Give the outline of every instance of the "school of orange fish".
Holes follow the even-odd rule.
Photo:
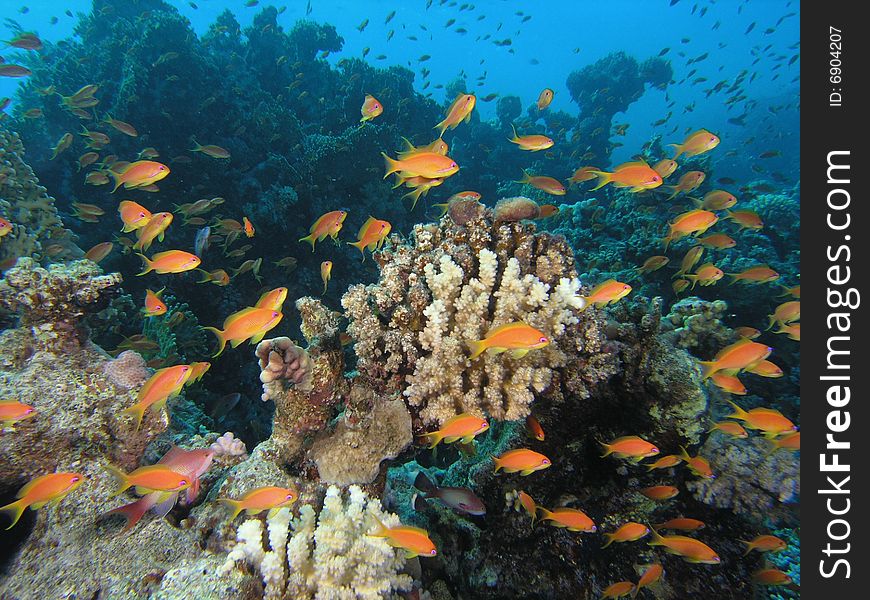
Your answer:
[[[695,243],[683,257],[672,288],[679,294],[690,285],[713,286],[726,274],[710,261],[696,267],[706,249],[729,249],[738,243],[725,233],[704,234],[719,221],[722,212],[741,229],[762,229],[762,220],[751,210],[732,210],[738,198],[720,188],[693,200],[697,207],[675,217],[662,241],[664,250],[687,236]],[[160,462],[126,473],[111,464],[105,467],[118,484],[113,497],[133,487],[140,499],[109,512],[125,516],[128,530],[150,509],[164,516],[185,491],[188,504],[195,500],[201,475],[207,470],[214,453],[173,448]],[[674,157],[662,159],[652,166],[642,159],[620,164],[609,173],[590,165],[578,168],[568,180],[569,186],[597,179],[596,190],[610,184],[634,194],[668,190],[670,199],[693,192],[706,180],[704,171],[688,171],[673,186],[663,184],[678,168],[677,159],[707,153],[719,145],[719,136],[701,128],[676,145]],[[474,94],[460,94],[447,110],[445,118],[435,126],[439,136],[430,144],[416,148],[409,141],[395,159],[382,152],[387,176],[396,174],[395,187],[406,186],[413,203],[459,171],[459,166],[449,155],[443,133],[469,121],[477,100]],[[124,232],[137,238],[117,236],[116,241],[142,258],[144,266],[139,275],[184,273],[198,268],[202,262],[197,254],[175,249],[144,255],[155,241],[162,242],[175,216],[172,212],[153,213],[137,202],[125,199],[117,205]],[[88,151],[77,159],[78,169],[94,168],[84,178],[88,184],[153,192],[170,171],[154,148],[144,148],[132,162],[98,154],[112,141],[106,133],[82,128]],[[703,377],[730,394],[747,393],[737,374],[750,373],[764,377],[781,377],[783,371],[767,359],[773,348],[754,341],[762,333],[753,327],[740,327],[738,341],[722,349],[711,361],[699,362]],[[657,525],[630,522],[603,534],[608,544],[634,542],[650,535],[649,543],[693,563],[720,564],[718,553],[701,541],[685,535],[659,535],[659,530],[692,532],[705,526],[698,520],[682,516]],[[221,327],[204,327],[216,336],[219,356],[228,342],[234,348],[247,341],[255,345],[280,322],[288,289],[283,287],[266,292],[253,307],[246,307],[228,316]],[[794,424],[774,408],[757,408],[747,411],[729,401],[735,411],[710,429],[738,438],[749,437],[744,427],[760,432],[771,442],[771,450],[800,450],[800,433]],[[160,413],[171,398],[209,371],[208,361],[159,368],[139,390],[136,404],[123,411],[132,417],[138,430],[146,411]],[[686,449],[659,458],[660,448],[634,434],[602,444],[607,455],[639,465],[643,459],[659,457],[645,467],[650,471],[684,464],[697,477],[715,477],[707,459],[690,455]],[[86,480],[82,473],[50,473],[35,478],[19,490],[16,501],[0,508],[16,524],[27,507],[35,510],[62,499]],[[485,352],[510,352],[515,359],[550,343],[547,334],[519,321],[492,329],[482,340],[468,340],[471,361]],[[516,502],[531,517],[574,532],[596,533],[598,527],[582,510],[564,507],[545,509],[523,491],[517,491]],[[240,499],[220,498],[232,510],[231,519],[243,511],[250,515],[291,505],[299,495],[291,488],[263,487],[249,491]],[[387,527],[380,523],[374,533],[410,556],[433,556],[438,552],[425,530],[408,526]],[[489,428],[485,419],[462,413],[448,420],[439,430],[423,435],[432,449],[440,443],[469,442]],[[518,448],[494,458],[495,470],[527,476],[552,466],[551,459],[529,448]],[[770,316],[768,329],[800,341],[800,285],[783,292],[794,299],[778,305]],[[336,209],[317,218],[301,241],[314,245],[330,237],[336,244],[348,212]],[[382,247],[391,230],[391,223],[369,216],[352,245],[364,255]],[[661,563],[650,564],[637,582],[620,581],[605,588],[603,598],[632,597],[664,576]],[[584,299],[586,305],[601,307],[616,303],[631,292],[631,285],[610,279],[596,286]],[[210,225],[227,249],[240,235],[255,236],[254,224],[245,216],[241,220],[218,219]],[[175,207],[187,225],[206,225],[203,215],[224,201],[214,197]],[[39,415],[33,407],[14,401],[0,401],[0,420],[6,428]],[[431,482],[425,497],[437,497],[456,508],[466,501],[485,510],[470,490],[435,487]],[[72,115],[96,105],[99,86],[91,84],[60,100]],[[779,274],[764,264],[730,275],[734,282],[762,285],[778,280]],[[567,194],[567,187],[556,178],[524,172],[520,182],[556,196]],[[514,127],[510,141],[524,151],[537,152],[553,147],[553,140],[541,134],[519,135]],[[787,544],[774,536],[762,535],[747,543],[747,551],[774,552],[784,550]],[[365,95],[361,110],[361,127],[384,114],[385,106],[372,95]],[[168,312],[160,293],[147,289],[142,314],[148,319]],[[647,498],[662,503],[678,495],[678,488],[664,483],[639,490]],[[752,576],[757,583],[780,586],[791,582],[785,572],[764,568]],[[74,203],[75,216],[85,222],[98,222],[104,211],[92,204]],[[192,151],[219,160],[231,159],[227,149],[194,141]],[[636,269],[641,274],[657,271],[669,263],[667,255],[652,256]],[[135,126],[106,116],[102,123],[126,136],[137,137]],[[204,273],[199,283],[229,284],[231,277],[223,268]],[[111,241],[93,246],[84,256],[98,263],[114,249]],[[52,161],[72,147],[75,136],[66,132],[52,150]],[[481,199],[478,192],[464,191],[437,206],[446,211],[452,202]],[[257,279],[262,258],[245,262],[232,273],[232,278],[250,270]],[[526,422],[532,439],[544,440],[544,431],[533,415]],[[545,88],[537,99],[537,110],[545,111],[553,98],[553,89]],[[320,268],[325,294],[331,275],[332,261],[324,261]],[[23,48],[39,43],[25,33],[17,43]],[[9,233],[12,224],[0,217],[0,238]],[[559,209],[545,204],[539,214],[545,218]]]

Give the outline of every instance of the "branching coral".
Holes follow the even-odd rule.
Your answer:
[[[351,321],[348,331],[355,338],[359,371],[383,390],[401,390],[426,423],[440,423],[460,412],[485,413],[497,419],[515,420],[525,417],[536,395],[560,396],[564,384],[567,390],[585,397],[587,384],[603,378],[597,367],[606,362],[597,357],[603,341],[595,311],[581,312],[580,283],[573,268],[573,256],[564,239],[534,232],[534,225],[519,223],[494,224],[489,213],[460,227],[445,217],[439,225],[419,225],[414,228],[413,245],[400,245],[392,252],[378,255],[382,275],[376,285],[353,285],[341,300]],[[521,320],[549,335],[551,343],[518,359],[507,354],[486,354],[471,362],[466,342],[484,338],[491,328]]]
[[[237,562],[244,561],[260,570],[265,586],[264,597],[268,600],[373,600],[398,597],[397,592],[410,590],[413,581],[409,575],[399,573],[406,562],[400,552],[390,547],[385,540],[367,535],[379,521],[390,527],[399,524],[398,516],[383,512],[379,500],[370,498],[357,486],[350,486],[346,502],[337,486],[329,486],[319,515],[311,505],[302,506],[299,517],[292,519],[289,510],[284,508],[267,518],[269,549],[264,548],[262,520],[251,519],[239,526],[236,546],[232,549],[221,571],[228,574]]]

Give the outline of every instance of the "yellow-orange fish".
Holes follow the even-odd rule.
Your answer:
[[[383,105],[375,98],[367,93],[360,111],[362,116],[359,122],[365,122],[375,118],[383,113]]]
[[[680,456],[690,470],[696,475],[703,478],[715,478],[708,460],[699,455],[694,457],[690,456],[685,448],[681,446],[681,451]]]
[[[10,429],[18,422],[36,416],[36,409],[32,406],[15,401],[5,400],[0,400],[0,422],[4,428]]]
[[[672,519],[654,526],[656,530],[666,529],[686,531],[695,531],[705,527],[705,523],[697,519],[680,517]]]
[[[513,143],[520,147],[520,149],[528,151],[539,151],[548,149],[554,145],[553,140],[545,135],[533,134],[518,136],[515,128],[512,123],[513,138],[507,138]]]
[[[267,308],[250,307],[242,310],[227,318],[224,324],[224,331],[210,326],[203,328],[214,333],[218,340],[219,348],[213,356],[219,356],[225,348],[227,341],[234,348],[248,340],[253,344],[259,343],[268,331],[276,327],[283,317],[283,313]]]
[[[522,358],[531,350],[546,347],[550,342],[549,337],[542,332],[522,322],[513,322],[496,327],[490,330],[482,340],[470,340],[466,342],[471,352],[470,360],[473,360],[488,350],[496,354],[509,351],[514,359]]]
[[[315,242],[323,241],[326,237],[330,237],[335,241],[347,216],[347,212],[343,210],[338,210],[329,212],[324,214],[316,220],[309,230],[309,235],[299,239],[300,242],[306,241],[311,244],[313,253],[315,249]]]
[[[266,308],[280,312],[288,294],[288,288],[284,287],[279,287],[264,293],[258,300],[254,307],[259,308]]]
[[[658,485],[644,488],[638,491],[651,500],[662,501],[672,498],[678,495],[679,491],[676,487],[668,485]]]
[[[712,361],[700,361],[704,380],[719,371],[744,370],[767,358],[773,350],[771,347],[743,338],[742,339],[720,350]]]
[[[682,460],[679,456],[675,455],[667,455],[658,459],[654,462],[650,464],[646,465],[648,470],[668,468],[674,467],[682,462]]]
[[[724,277],[724,272],[712,263],[706,263],[700,266],[694,274],[683,275],[684,277],[692,282],[692,288],[694,288],[696,283],[702,286],[708,286],[713,285]]]
[[[726,215],[730,220],[738,225],[742,229],[749,229],[758,230],[763,228],[763,222],[759,215],[753,211],[749,210],[737,210],[735,211],[726,211]]]
[[[727,274],[732,278],[732,283],[737,282],[745,282],[753,284],[757,284],[768,283],[776,280],[781,276],[767,265],[758,265],[747,269],[740,273],[733,274],[731,273]]]
[[[719,564],[721,560],[717,553],[711,548],[702,542],[696,539],[683,536],[661,536],[654,530],[652,530],[652,539],[647,543],[652,546],[662,546],[669,553],[682,557],[685,561],[693,563],[712,564]]]
[[[320,272],[321,278],[323,282],[323,290],[322,294],[326,294],[328,283],[330,279],[333,266],[332,261],[322,261],[320,268]]]
[[[194,152],[200,152],[212,158],[221,159],[229,159],[231,155],[229,151],[221,146],[213,145],[200,145],[195,139],[191,139],[195,147],[189,151]]]
[[[672,186],[664,186],[672,192],[668,199],[668,200],[672,199],[681,193],[688,193],[694,191],[702,184],[706,177],[705,173],[701,171],[690,171],[681,176],[676,185]]]
[[[467,413],[463,413],[450,418],[446,421],[441,428],[435,431],[423,434],[421,437],[425,439],[430,443],[429,448],[433,448],[443,441],[448,444],[460,441],[465,444],[471,443],[474,437],[487,430],[489,426],[486,419]]]
[[[158,316],[166,313],[168,309],[167,305],[161,300],[160,296],[163,290],[154,293],[151,289],[146,289],[145,307],[144,316],[149,317]]]
[[[537,109],[541,111],[545,109],[549,106],[553,99],[554,95],[554,91],[549,88],[544,88],[540,93],[538,98],[536,102]]]
[[[695,209],[679,215],[669,225],[669,232],[662,240],[666,251],[671,242],[678,240],[688,235],[699,235],[703,233],[718,221],[718,216],[713,212],[700,209]]]
[[[398,173],[403,177],[409,177],[418,176],[430,179],[446,178],[458,172],[459,167],[455,161],[448,156],[432,152],[419,152],[398,160],[394,160],[382,152],[381,154],[385,161],[386,171],[384,178],[393,173]]]
[[[135,487],[137,492],[141,495],[153,492],[177,492],[189,488],[193,482],[188,475],[174,471],[166,464],[157,464],[141,467],[129,473],[129,474],[112,464],[107,464],[106,469],[116,479],[118,486],[111,496],[116,496],[131,487]]]
[[[700,200],[695,199],[696,207],[713,211],[729,209],[736,204],[737,200],[733,195],[726,191],[722,190],[713,190],[704,195],[704,197]]]
[[[717,430],[737,438],[748,438],[748,432],[738,423],[731,421],[724,421],[718,422],[708,431],[710,432],[717,431]]]
[[[124,200],[119,203],[118,211],[124,225],[121,231],[125,233],[131,232],[146,226],[149,221],[152,217],[152,213],[136,202],[128,200]],[[162,213],[166,215],[172,213]]]
[[[596,190],[610,183],[619,188],[629,188],[630,192],[635,193],[655,188],[662,185],[662,176],[642,160],[623,163],[617,166],[613,172],[597,171],[590,171],[600,179],[592,191]]]
[[[605,548],[615,542],[621,543],[626,542],[635,541],[644,537],[649,534],[650,530],[647,526],[640,523],[630,522],[621,526],[613,533],[605,533],[603,534],[607,541],[601,548]]]
[[[658,270],[668,264],[669,260],[668,256],[657,255],[647,258],[642,265],[636,268],[639,274],[651,272]]]
[[[530,185],[535,188],[543,191],[551,195],[565,195],[567,191],[563,184],[554,178],[548,176],[536,175],[531,175],[524,170],[522,179],[516,182]]]
[[[265,486],[248,491],[239,499],[219,498],[218,501],[232,508],[231,521],[244,510],[249,515],[255,515],[267,510],[272,511],[293,504],[298,497],[298,492],[291,488]]]
[[[438,123],[434,128],[439,130],[439,137],[442,137],[444,132],[448,129],[452,129],[456,127],[463,121],[467,122],[470,120],[472,111],[476,103],[476,97],[472,94],[459,94],[448,109],[445,119]]]
[[[541,521],[550,521],[553,526],[562,528],[566,528],[570,531],[592,533],[597,531],[597,527],[590,517],[580,510],[569,508],[557,508],[551,511],[542,507],[538,507]]]
[[[359,230],[358,235],[358,241],[348,244],[359,249],[363,255],[363,259],[365,259],[365,250],[374,251],[382,246],[391,229],[391,224],[384,220],[379,220],[370,216]]]
[[[677,151],[673,158],[675,159],[684,154],[689,157],[695,156],[706,152],[716,147],[720,142],[720,138],[714,134],[705,129],[701,129],[687,136],[682,144],[669,144],[669,146],[673,146]]]
[[[377,528],[374,533],[368,534],[373,537],[384,538],[390,546],[403,549],[407,558],[412,558],[416,556],[437,556],[437,549],[429,537],[427,531],[418,527],[400,525],[392,527],[388,527],[375,517]]]
[[[747,393],[747,389],[737,376],[720,371],[712,374],[710,378],[713,383],[722,390],[735,395],[744,395]]]
[[[112,192],[115,192],[122,184],[125,189],[139,188],[151,185],[165,178],[170,172],[169,167],[159,162],[144,160],[140,160],[128,164],[119,171],[112,169],[108,171],[115,184]]]
[[[766,437],[770,438],[796,431],[797,427],[779,411],[775,409],[765,408],[761,407],[746,411],[734,403],[729,400],[729,404],[734,408],[735,412],[727,416],[744,422],[748,428],[762,431]]]
[[[545,469],[552,465],[549,458],[542,454],[529,449],[522,448],[508,451],[498,457],[494,457],[495,473],[502,469],[508,473],[520,472],[521,476],[527,476],[533,472]]]
[[[664,570],[661,564],[656,563],[651,565],[644,571],[637,584],[635,589],[632,593],[632,598],[636,597],[637,594],[642,588],[651,586],[660,580],[664,574]]]
[[[634,594],[636,587],[631,581],[621,581],[612,584],[603,590],[601,598],[602,600],[611,599],[617,599]]]
[[[591,304],[600,307],[615,303],[630,293],[633,288],[629,285],[614,279],[610,279],[600,284],[593,289],[588,296],[584,296],[583,298],[587,305]]]
[[[644,458],[657,455],[661,452],[655,445],[635,435],[618,438],[609,443],[598,442],[604,447],[605,453],[601,456],[603,458],[612,454],[618,458],[627,458],[637,463]]]
[[[667,159],[662,159],[657,163],[653,166],[653,170],[657,172],[661,177],[663,179],[665,179],[671,175],[677,169],[678,165],[675,160]]]
[[[136,431],[140,426],[144,413],[151,407],[156,413],[161,410],[169,398],[178,394],[193,372],[190,365],[176,365],[158,370],[145,382],[138,392],[136,404],[121,413],[134,416],[136,420]]]
[[[137,274],[139,276],[144,275],[152,271],[161,274],[180,273],[195,269],[200,265],[201,259],[197,256],[189,252],[178,250],[170,250],[154,254],[151,259],[142,254],[138,254],[144,262],[143,271]]]
[[[247,216],[243,216],[243,230],[247,238],[252,238],[255,234],[255,230],[253,225]]]
[[[50,502],[58,503],[68,494],[79,486],[86,479],[81,473],[65,472],[59,472],[36,477],[19,490],[16,495],[17,500],[0,508],[0,512],[10,517],[13,521],[5,529],[10,530],[19,520],[25,509],[29,507],[33,510],[41,508]]]
[[[754,550],[762,553],[771,552],[773,553],[780,552],[786,549],[788,545],[785,541],[775,536],[769,535],[760,535],[750,541],[742,541],[747,547],[744,557]]]

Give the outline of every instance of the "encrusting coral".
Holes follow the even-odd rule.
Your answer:
[[[439,424],[459,413],[486,414],[501,421],[525,418],[536,395],[559,396],[564,390],[585,397],[589,386],[605,377],[598,369],[608,361],[600,356],[603,340],[597,310],[584,311],[572,254],[563,238],[536,233],[534,225],[520,222],[495,223],[489,210],[461,226],[445,216],[439,225],[416,225],[411,244],[399,244],[392,250],[375,254],[381,271],[378,284],[351,286],[341,301],[351,322],[348,331],[355,340],[359,371],[380,392],[401,391],[425,422]],[[519,320],[544,332],[551,340],[548,346],[532,351],[522,358],[488,353],[470,361],[467,341],[483,339],[491,328]]]
[[[388,526],[399,525],[399,519],[396,515],[384,512],[378,499],[370,497],[356,485],[349,487],[347,500],[343,499],[340,489],[332,485],[327,489],[322,508],[318,514],[310,504],[301,507],[298,518],[292,519],[289,509],[282,508],[267,518],[268,549],[263,546],[263,525],[260,519],[250,519],[239,526],[236,543],[220,572],[230,573],[238,562],[245,561],[260,571],[265,587],[264,598],[268,600],[376,600],[399,597],[397,592],[410,590],[413,582],[409,575],[400,573],[406,562],[401,552],[389,546],[384,539],[369,536],[379,521]]]

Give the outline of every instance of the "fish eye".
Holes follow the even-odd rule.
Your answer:
[[[550,460],[545,458],[544,460],[543,458],[542,464],[550,464]]]
[[[77,476],[71,478],[71,482],[76,483],[74,482],[78,482],[81,478]]]
[[[294,494],[292,493],[290,493],[286,495],[285,499],[287,500],[291,500],[294,498]]]
[[[183,479],[179,481],[179,485],[186,485],[188,483],[187,480]]]
[[[548,342],[548,338],[545,336],[543,336],[539,338],[539,342],[541,343],[544,343]]]
[[[436,549],[432,549],[429,554],[432,556],[435,556],[437,554],[437,550]]]

